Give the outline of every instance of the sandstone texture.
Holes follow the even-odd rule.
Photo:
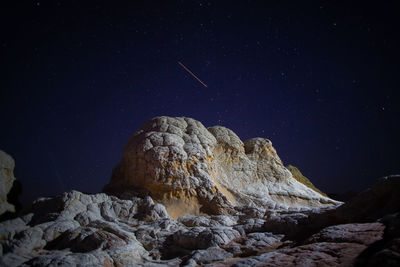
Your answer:
[[[121,200],[105,194],[87,195],[76,191],[72,191],[53,198],[38,199],[24,216],[0,223],[1,234],[0,239],[0,266],[131,266],[142,262],[146,260],[151,261],[151,246],[157,246],[157,240],[161,242],[164,232],[168,233],[177,227],[177,223],[168,217],[166,210],[161,204],[154,204],[151,198]],[[158,220],[158,225],[152,228],[151,224],[154,220]],[[141,231],[146,231],[146,235],[142,236]]]
[[[379,222],[369,223],[352,223],[327,227],[310,236],[303,242],[291,240],[285,235],[270,232],[265,226],[271,216],[284,218],[285,214],[258,213],[253,211],[239,212],[235,215],[185,215],[176,220],[171,218],[162,204],[155,203],[151,197],[130,197],[129,201],[102,193],[89,195],[75,191],[71,191],[52,198],[40,198],[20,217],[0,223],[0,266],[233,266],[351,266],[356,262],[383,262],[382,257],[390,252],[393,259],[397,256],[399,226],[399,215],[392,215]],[[373,257],[363,258],[361,253],[367,249],[374,249]],[[372,247],[378,242],[386,242],[386,249]],[[293,218],[310,217],[304,213],[293,213]]]
[[[15,163],[12,157],[6,153],[4,151],[0,150],[0,215],[8,211],[11,212],[15,212],[15,207],[11,204],[7,202],[7,195],[10,191],[12,187],[15,180],[16,180],[13,173],[15,165]]]
[[[105,187],[105,191],[117,193],[128,190],[140,191],[151,196],[154,200],[165,205],[170,216],[174,218],[187,214],[197,215],[206,214],[234,214],[237,207],[261,207],[268,209],[295,211],[335,206],[341,203],[322,195],[314,189],[296,180],[288,169],[284,167],[270,140],[262,138],[254,138],[242,142],[238,136],[231,130],[221,126],[207,128],[200,122],[193,119],[182,117],[156,117],[146,122],[130,139],[124,148],[121,162],[115,167],[110,183]]]
[[[244,207],[235,210],[235,214],[217,215],[184,215],[175,220],[170,217],[164,205],[155,202],[151,196],[136,196],[132,193],[121,194],[124,199],[102,193],[90,195],[72,191],[53,198],[43,198],[36,200],[30,208],[25,210],[20,217],[0,223],[0,266],[398,266],[400,262],[399,252],[400,224],[400,212],[393,213],[373,222],[337,224],[333,220],[330,226],[320,226],[326,224],[320,217],[330,217],[335,210],[316,210],[294,211],[267,209],[256,207]],[[379,182],[397,186],[390,180],[394,177]],[[308,232],[304,225],[314,225],[313,232]],[[301,239],[297,238],[299,232],[306,236]]]
[[[124,149],[122,161],[115,167],[111,181],[105,188],[106,193],[86,194],[76,191],[66,192],[53,198],[40,198],[14,218],[0,223],[0,266],[74,266],[78,267],[101,266],[119,267],[126,266],[293,266],[400,266],[400,208],[399,204],[400,176],[389,176],[379,180],[374,186],[360,194],[351,201],[343,205],[322,195],[296,179],[282,164],[269,140],[259,138],[251,139],[243,143],[232,131],[219,126],[207,129],[194,119],[160,117],[149,121],[133,136]],[[12,158],[7,155],[8,163],[0,163],[8,170],[13,170]]]

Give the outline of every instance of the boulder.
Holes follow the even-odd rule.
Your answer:
[[[338,205],[341,203],[320,194],[313,189],[296,180],[288,169],[284,167],[270,140],[262,138],[253,138],[244,142],[231,130],[221,126],[207,128],[200,122],[190,118],[180,117],[157,117],[148,121],[136,132],[131,137],[123,150],[121,162],[114,168],[111,180],[105,187],[104,191],[117,194],[127,190],[139,191],[144,195],[149,195],[156,201],[165,205],[169,215],[174,218],[187,214],[198,215],[233,214],[237,208],[248,207],[260,207],[288,211],[297,211],[315,209]]]

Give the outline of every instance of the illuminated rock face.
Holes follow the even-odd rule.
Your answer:
[[[0,150],[0,215],[8,211],[13,212],[15,211],[15,207],[11,204],[7,202],[7,195],[11,189],[15,180],[14,174],[13,174],[15,163],[12,157],[5,153],[4,151]]]
[[[165,205],[170,216],[176,218],[185,214],[231,214],[239,207],[260,207],[281,210],[303,210],[340,204],[320,194],[294,179],[290,171],[285,168],[272,145],[271,141],[261,138],[249,139],[243,143],[234,132],[224,127],[217,126],[206,129],[201,122],[188,118],[156,117],[146,122],[130,139],[123,149],[122,161],[115,167],[110,183],[105,187],[106,191],[119,192],[128,189],[140,190],[151,195],[155,200]]]

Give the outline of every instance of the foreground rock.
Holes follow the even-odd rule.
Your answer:
[[[122,200],[102,194],[86,195],[76,191],[73,191],[51,199],[38,199],[26,215],[0,224],[1,234],[1,266],[17,266],[23,264],[30,266],[51,266],[55,265],[76,266],[80,264],[87,266],[110,265],[127,266],[151,260],[151,250],[147,245],[145,249],[146,241],[139,242],[140,236],[135,234],[145,227],[148,234],[156,231],[160,238],[153,235],[153,239],[162,240],[163,231],[170,234],[171,228],[177,227],[177,223],[169,218],[165,209],[161,204],[154,204],[151,198],[126,200]],[[158,226],[150,226],[154,220],[159,220]],[[151,246],[156,246],[157,242],[153,241]]]
[[[259,256],[253,257],[249,259],[237,262],[234,266],[238,267],[251,266],[353,266],[357,255],[358,255],[367,248],[367,246],[377,241],[381,240],[383,235],[384,225],[380,223],[371,223],[369,224],[353,224],[339,225],[323,229],[318,233],[312,236],[307,240],[306,244],[290,248],[277,249],[276,251],[264,253]]]
[[[115,168],[110,183],[105,187],[105,191],[119,194],[128,189],[148,194],[157,201],[165,205],[170,216],[176,218],[185,214],[199,215],[204,214],[235,214],[235,207],[258,207],[286,211],[295,211],[334,206],[341,203],[322,195],[318,192],[293,178],[291,172],[284,167],[269,139],[255,138],[242,142],[234,132],[222,126],[217,126],[206,129],[199,121],[188,118],[157,117],[145,123],[130,139],[124,148],[121,162]]]
[[[15,212],[15,206],[7,202],[7,196],[11,189],[15,180],[16,180],[13,173],[15,165],[15,163],[12,157],[6,153],[4,151],[0,150],[0,215],[4,214],[6,212]]]
[[[184,263],[202,263],[220,262],[230,257],[252,251],[278,247],[284,235],[274,235],[270,233],[252,232],[259,230],[260,224],[249,223],[247,217],[222,215],[210,216],[186,216],[177,221],[170,218],[164,206],[160,204],[155,204],[151,197],[122,200],[116,197],[103,194],[87,195],[74,190],[54,198],[43,198],[36,201],[24,216],[0,223],[1,234],[0,239],[0,266],[126,266],[141,265],[148,266],[167,265],[174,266]]]
[[[383,239],[373,244],[361,253],[356,259],[355,266],[366,266],[370,267],[375,266],[400,266],[400,213],[394,213],[386,216],[379,221],[386,225],[384,234]]]
[[[104,194],[87,195],[76,191],[72,191],[53,198],[43,198],[38,200],[20,217],[0,223],[0,266],[205,266],[390,266],[398,266],[400,262],[399,252],[400,234],[400,212],[389,214],[378,220],[364,223],[352,222],[323,226],[326,222],[320,218],[331,218],[336,211],[311,210],[299,212],[281,211],[259,207],[235,208],[235,215],[180,216],[178,220],[171,219],[164,205],[155,203],[151,197],[139,197],[127,193],[122,195],[127,199],[122,199]],[[378,182],[378,188],[387,188],[383,183],[392,186],[393,191],[399,190],[394,176]],[[371,201],[387,197],[378,195],[389,192],[385,190],[374,190],[377,194]],[[305,225],[313,225],[313,231],[308,231]],[[363,205],[376,205],[364,201]],[[393,207],[387,211],[395,211]],[[360,214],[353,218],[359,219]]]
[[[87,195],[76,191],[72,191],[53,198],[44,198],[37,200],[23,216],[0,223],[0,266],[178,266],[196,266],[200,265],[221,266],[236,264],[236,266],[251,266],[259,264],[263,266],[280,266],[284,265],[303,266],[318,266],[331,265],[350,266],[361,252],[376,241],[382,240],[384,223],[348,224],[328,227],[309,237],[305,242],[299,243],[289,240],[282,234],[274,234],[266,230],[265,226],[271,216],[268,212],[263,217],[253,211],[244,212],[237,211],[236,215],[195,216],[191,215],[181,216],[178,221],[170,218],[163,204],[156,204],[151,197],[131,197],[128,201],[104,194]]]

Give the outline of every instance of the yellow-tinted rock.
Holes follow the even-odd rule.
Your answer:
[[[295,179],[305,185],[317,192],[326,197],[327,197],[327,195],[314,186],[308,178],[304,176],[303,175],[297,167],[290,165],[286,166],[286,167],[292,174]]]

